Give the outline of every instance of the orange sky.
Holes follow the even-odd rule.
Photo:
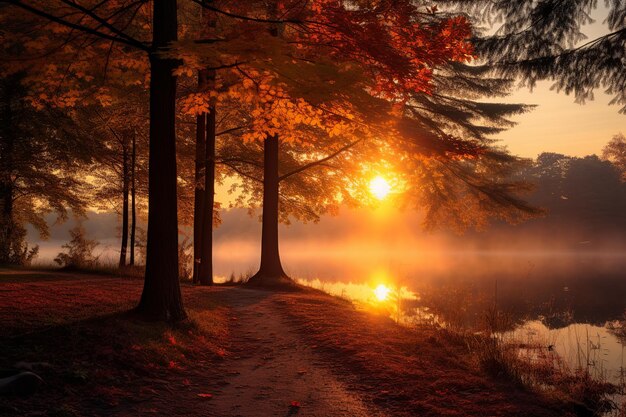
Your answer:
[[[582,105],[574,103],[574,97],[550,91],[551,82],[542,82],[531,92],[525,88],[518,91],[503,101],[510,102],[518,102],[539,105],[536,109],[530,113],[514,117],[518,125],[498,136],[512,153],[521,156],[534,158],[540,153],[546,151],[556,152],[574,156],[582,156],[590,154],[600,154],[603,146],[616,134],[621,132],[626,134],[626,116],[618,113],[619,106],[609,106],[610,97],[600,89],[595,92],[595,100]],[[592,13],[595,23],[589,26],[585,32],[590,39],[607,32],[606,26],[602,23],[607,13],[601,1],[599,8]]]

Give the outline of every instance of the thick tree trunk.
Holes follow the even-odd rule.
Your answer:
[[[215,179],[215,160],[216,130],[216,110],[213,105],[207,114],[206,125],[206,146],[205,165],[204,202],[204,206],[202,211],[201,254],[201,259],[199,271],[199,279],[201,285],[213,285],[212,251],[212,245],[213,241],[212,236],[214,199]],[[212,74],[213,81],[216,75]]]
[[[0,264],[6,263],[7,264],[12,263],[12,240],[14,239],[13,222],[13,189],[12,184],[3,180],[0,184]]]
[[[136,180],[135,176],[136,168],[136,133],[133,131],[132,140],[131,163],[131,220],[130,243],[130,256],[129,265],[134,267],[135,261],[135,244],[136,222]]]
[[[11,127],[13,118],[12,111],[12,87],[7,87],[5,91],[2,116],[0,152],[0,263],[11,263],[12,259],[12,240],[14,239],[13,208],[14,188],[12,178],[14,146],[14,140]]]
[[[123,149],[122,164],[123,164],[122,169],[123,196],[122,219],[122,227],[121,246],[119,262],[119,268],[124,268],[126,265],[126,260],[128,240],[129,213],[129,200],[130,176],[128,148],[126,141],[127,141],[127,137],[123,137],[124,142],[122,145]]]
[[[284,271],[280,260],[278,235],[279,213],[279,144],[278,135],[266,137],[264,144],[264,163],[263,196],[262,231],[261,254],[261,261],[259,271],[249,280],[249,284],[267,286],[277,286],[294,284]]]
[[[202,229],[203,214],[205,202],[204,183],[204,178],[206,167],[206,117],[206,113],[202,113],[196,117],[196,135],[195,158],[195,170],[194,217],[194,253],[193,276],[193,283],[200,283],[200,264],[202,261]],[[204,91],[207,86],[207,75],[206,71],[198,71],[198,87],[199,91]]]
[[[150,56],[151,68],[150,91],[149,202],[147,254],[145,278],[143,292],[136,311],[148,319],[177,321],[187,317],[183,307],[178,276],[177,191],[175,132],[176,77],[172,74],[177,62],[172,60],[164,59],[158,55],[158,49],[165,47],[177,38],[177,9],[176,0],[153,1],[153,52]]]

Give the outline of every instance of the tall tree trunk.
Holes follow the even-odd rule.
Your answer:
[[[123,196],[122,219],[122,229],[121,246],[119,262],[119,268],[124,268],[126,265],[126,260],[128,240],[128,235],[129,217],[128,213],[129,209],[129,198],[130,178],[129,155],[126,136],[124,136],[122,146],[123,150],[122,163],[123,165],[122,170]]]
[[[8,83],[3,90],[4,94],[2,106],[3,107],[1,128],[3,133],[0,136],[0,166],[0,263],[12,263],[12,242],[14,238],[13,209],[14,188],[12,178],[14,146],[14,139],[12,131],[13,116],[12,111],[13,84],[8,79],[4,82]]]
[[[206,147],[205,164],[204,205],[202,212],[202,218],[201,257],[199,277],[201,285],[213,285],[212,250],[212,245],[213,241],[212,236],[214,199],[215,179],[215,160],[216,130],[216,111],[215,106],[211,106],[206,121]],[[214,71],[210,76],[214,82],[215,76]]]
[[[130,243],[130,256],[129,265],[134,267],[135,261],[135,244],[136,222],[136,180],[135,176],[136,170],[136,132],[133,132],[132,137],[131,165],[131,220]]]
[[[202,148],[196,147],[196,161],[200,163],[204,180],[204,186],[200,186],[202,178],[198,179],[196,185],[196,196],[197,205],[194,209],[194,281],[204,285],[213,285],[212,252],[212,237],[215,177],[215,107],[214,102],[210,107],[209,112],[202,115],[204,117],[202,125],[197,124],[197,140],[203,139]],[[204,91],[215,86],[216,70],[204,70],[199,72],[199,90]],[[201,35],[210,37],[214,35],[209,28],[215,29],[217,21],[212,14],[208,13],[206,9],[202,8],[201,13],[202,21],[205,29]],[[212,0],[204,0],[208,3],[212,3]]]
[[[272,286],[290,284],[294,283],[286,274],[283,269],[280,258],[278,234],[279,212],[279,144],[278,135],[268,136],[264,141],[264,163],[263,196],[262,231],[261,254],[261,261],[259,271],[248,281],[254,285],[261,285]]]
[[[178,321],[186,317],[182,302],[178,274],[177,189],[175,125],[176,108],[176,77],[172,74],[177,62],[170,59],[163,59],[157,52],[177,39],[177,7],[176,0],[153,1],[153,50],[150,56],[151,69],[150,90],[149,202],[147,254],[145,278],[143,291],[137,311],[147,319]]]
[[[203,214],[205,202],[204,183],[204,178],[206,167],[205,161],[206,157],[206,113],[202,113],[196,117],[196,135],[195,158],[195,170],[194,217],[194,252],[193,275],[193,283],[200,283],[200,265],[202,261],[202,229]],[[207,72],[203,70],[198,72],[198,91],[204,91],[207,86]]]
[[[0,183],[0,264],[7,263],[5,264],[13,263],[13,255],[12,251],[14,235],[13,210],[13,187],[11,183],[7,182],[3,179]]]

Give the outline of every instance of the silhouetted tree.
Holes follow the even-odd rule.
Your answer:
[[[551,153],[542,153],[534,165],[525,170],[526,179],[537,184],[537,190],[529,197],[533,203],[546,209],[547,216],[537,222],[543,232],[568,233],[572,234],[582,241],[592,240],[603,234],[620,232],[626,225],[626,185],[620,180],[620,173],[615,165],[594,155],[580,158]]]
[[[477,37],[474,42],[477,51],[484,60],[485,65],[490,66],[502,77],[520,78],[525,85],[533,87],[537,81],[545,79],[553,81],[556,90],[574,94],[577,101],[582,103],[593,98],[593,91],[601,87],[614,98],[611,103],[621,106],[620,113],[626,113],[626,80],[623,69],[626,65],[626,2],[616,0],[604,2],[609,12],[606,21],[609,33],[588,41],[582,30],[583,25],[591,23],[590,13],[600,2],[593,0],[521,0],[517,1],[501,0],[442,0],[440,3],[466,13],[476,21],[491,24],[495,22],[496,31],[490,36]]]
[[[93,197],[93,204],[102,210],[115,210],[121,216],[121,244],[119,262],[119,268],[126,267],[130,233],[130,252],[131,266],[134,262],[134,234],[133,230],[136,226],[137,196],[147,197],[146,155],[147,147],[145,131],[147,126],[147,109],[144,104],[145,95],[141,89],[126,88],[123,92],[115,89],[115,93],[122,96],[123,100],[102,109],[91,107],[84,110],[95,127],[93,134],[98,137],[98,144],[101,150],[95,157],[96,161],[90,168],[90,175],[95,178],[95,191]],[[139,148],[140,154],[137,154],[137,141],[143,142]]]
[[[611,140],[603,149],[602,156],[606,159],[610,161],[620,170],[621,174],[622,181],[626,182],[626,137],[621,133],[614,136]]]
[[[614,165],[607,161],[603,161],[594,155],[581,158],[573,158],[570,162],[564,181],[563,193],[567,197],[564,215],[575,225],[577,221],[583,229],[588,232],[613,229],[622,229],[626,224],[626,185],[620,181],[620,172]]]
[[[76,215],[83,213],[86,202],[81,191],[83,183],[75,174],[91,162],[95,151],[90,143],[84,140],[85,132],[76,121],[61,110],[47,106],[37,109],[30,104],[27,93],[23,85],[24,73],[17,73],[0,79],[0,263],[25,263],[37,252],[29,252],[25,240],[27,223],[33,225],[44,239],[49,234],[44,215],[52,211],[56,212],[60,219],[66,219],[69,208]]]

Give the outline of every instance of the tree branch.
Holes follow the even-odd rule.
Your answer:
[[[364,140],[362,138],[348,144],[331,154],[326,157],[320,159],[309,163],[302,166],[290,172],[279,177],[278,180],[280,182],[290,177],[306,170],[312,167],[320,165],[329,160],[333,158]]]
[[[228,166],[228,167],[241,176],[248,179],[261,183],[263,183],[263,180],[257,178],[242,171],[238,168],[235,166],[231,164],[225,163],[224,165]]]
[[[195,3],[208,10],[233,18],[246,21],[251,21],[259,23],[279,24],[288,23],[299,24],[303,23],[303,21],[291,19],[271,19],[257,18],[248,16],[240,15],[223,10],[209,5],[205,2],[201,0],[191,0]]]
[[[73,1],[67,0],[59,0],[63,3],[80,11],[91,18],[110,31],[115,34],[131,43],[145,46],[143,43],[132,37],[128,35],[114,26],[105,19],[99,16],[91,10],[84,7],[78,4]]]
[[[19,0],[1,0],[1,1],[21,8],[33,14],[44,18],[61,25],[84,32],[85,33],[105,39],[125,44],[147,52],[151,51],[149,47],[143,43],[133,38],[127,39],[101,32],[92,28],[82,25],[70,22],[29,5],[26,4]]]

